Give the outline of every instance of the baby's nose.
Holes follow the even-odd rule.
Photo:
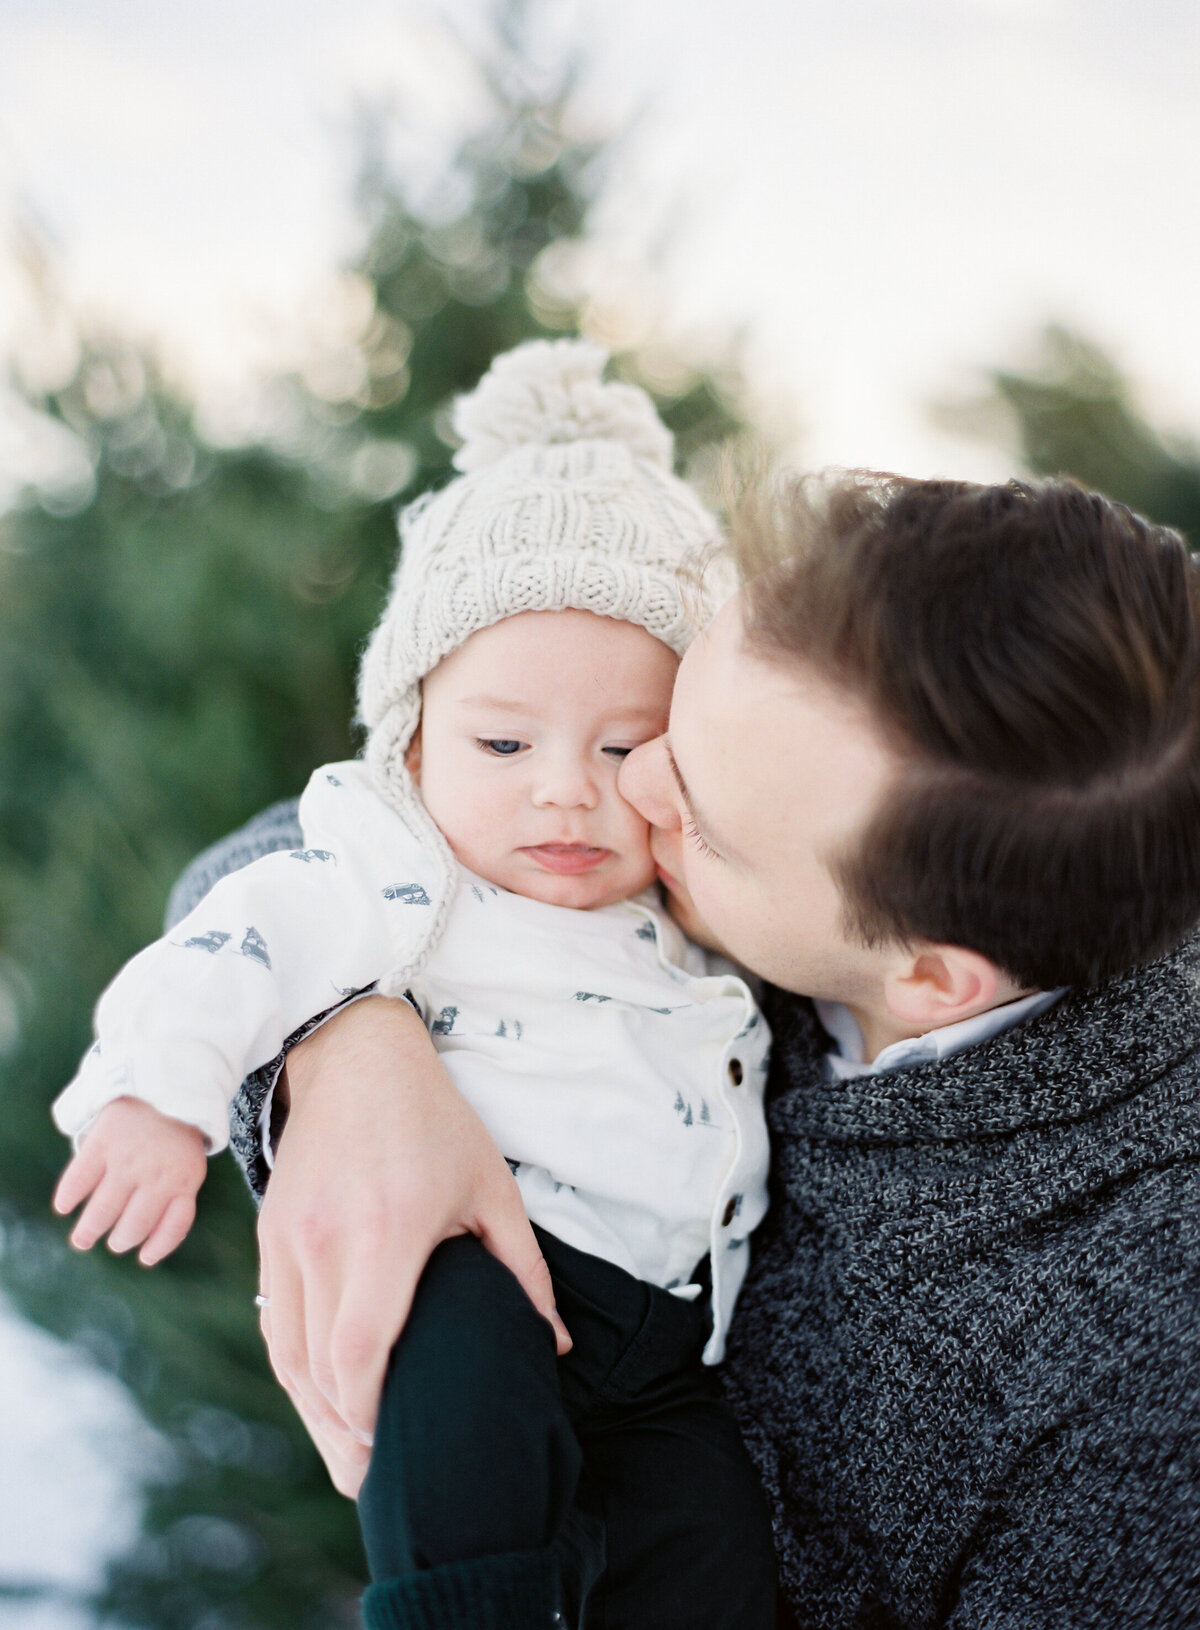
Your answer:
[[[534,802],[541,807],[550,806],[564,808],[595,808],[599,800],[598,781],[590,766],[584,760],[572,757],[565,757],[545,763],[534,788]]]

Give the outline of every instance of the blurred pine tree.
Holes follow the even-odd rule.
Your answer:
[[[46,1113],[87,1042],[91,1004],[115,968],[158,930],[167,889],[192,854],[272,801],[297,793],[313,763],[349,754],[355,654],[372,622],[395,555],[394,507],[448,474],[447,405],[501,351],[527,337],[575,327],[585,292],[579,277],[598,150],[569,136],[570,67],[547,89],[528,74],[526,6],[498,3],[483,71],[491,108],[432,190],[395,179],[386,118],[365,120],[358,196],[365,246],[340,281],[337,338],[315,351],[303,375],[274,382],[275,430],[251,445],[218,446],[144,351],[118,337],[82,334],[70,378],[48,390],[13,381],[42,423],[57,427],[71,457],[0,518],[0,1043],[3,1278],[30,1316],[88,1351],[125,1380],[165,1443],[150,1483],[143,1541],[115,1565],[97,1614],[107,1623],[150,1630],[328,1630],[355,1623],[362,1565],[351,1507],[334,1494],[265,1364],[252,1303],[255,1276],[252,1209],[230,1160],[214,1161],[191,1238],[170,1262],[148,1274],[102,1250],[74,1257],[47,1201],[66,1152]],[[661,406],[685,461],[743,426],[724,358],[707,370],[676,358]],[[617,364],[636,379],[638,357]]]
[[[1195,548],[1200,548],[1200,446],[1166,436],[1151,425],[1119,369],[1099,347],[1062,326],[1049,326],[1041,333],[1040,354],[1030,371],[996,370],[992,375],[992,405],[1003,404],[1015,429],[1023,461],[1037,475],[1067,474],[1159,522],[1179,529]],[[975,427],[992,439],[1000,428],[986,401],[939,408],[937,418],[960,430]]]

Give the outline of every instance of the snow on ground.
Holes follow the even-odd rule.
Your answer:
[[[0,1625],[5,1630],[93,1630],[85,1599],[102,1580],[105,1559],[124,1549],[137,1533],[139,1508],[134,1468],[152,1440],[126,1389],[79,1354],[25,1323],[10,1305],[0,1299],[0,1551]]]

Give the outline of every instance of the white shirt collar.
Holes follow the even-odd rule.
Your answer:
[[[1067,986],[1049,991],[1040,991],[913,1038],[905,1038],[886,1046],[870,1064],[863,1060],[864,1046],[860,1027],[848,1008],[841,1003],[818,999],[814,1003],[819,1019],[836,1046],[825,1055],[836,1079],[848,1079],[943,1059],[994,1036],[1047,1010],[1063,996]]]

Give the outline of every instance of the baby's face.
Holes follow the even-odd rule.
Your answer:
[[[655,877],[646,821],[617,793],[617,773],[627,752],[665,731],[677,661],[672,650],[638,626],[581,611],[525,612],[473,634],[424,679],[420,733],[408,758],[425,804],[459,860],[474,873],[510,891],[548,903],[587,910],[628,898],[649,885]]]

